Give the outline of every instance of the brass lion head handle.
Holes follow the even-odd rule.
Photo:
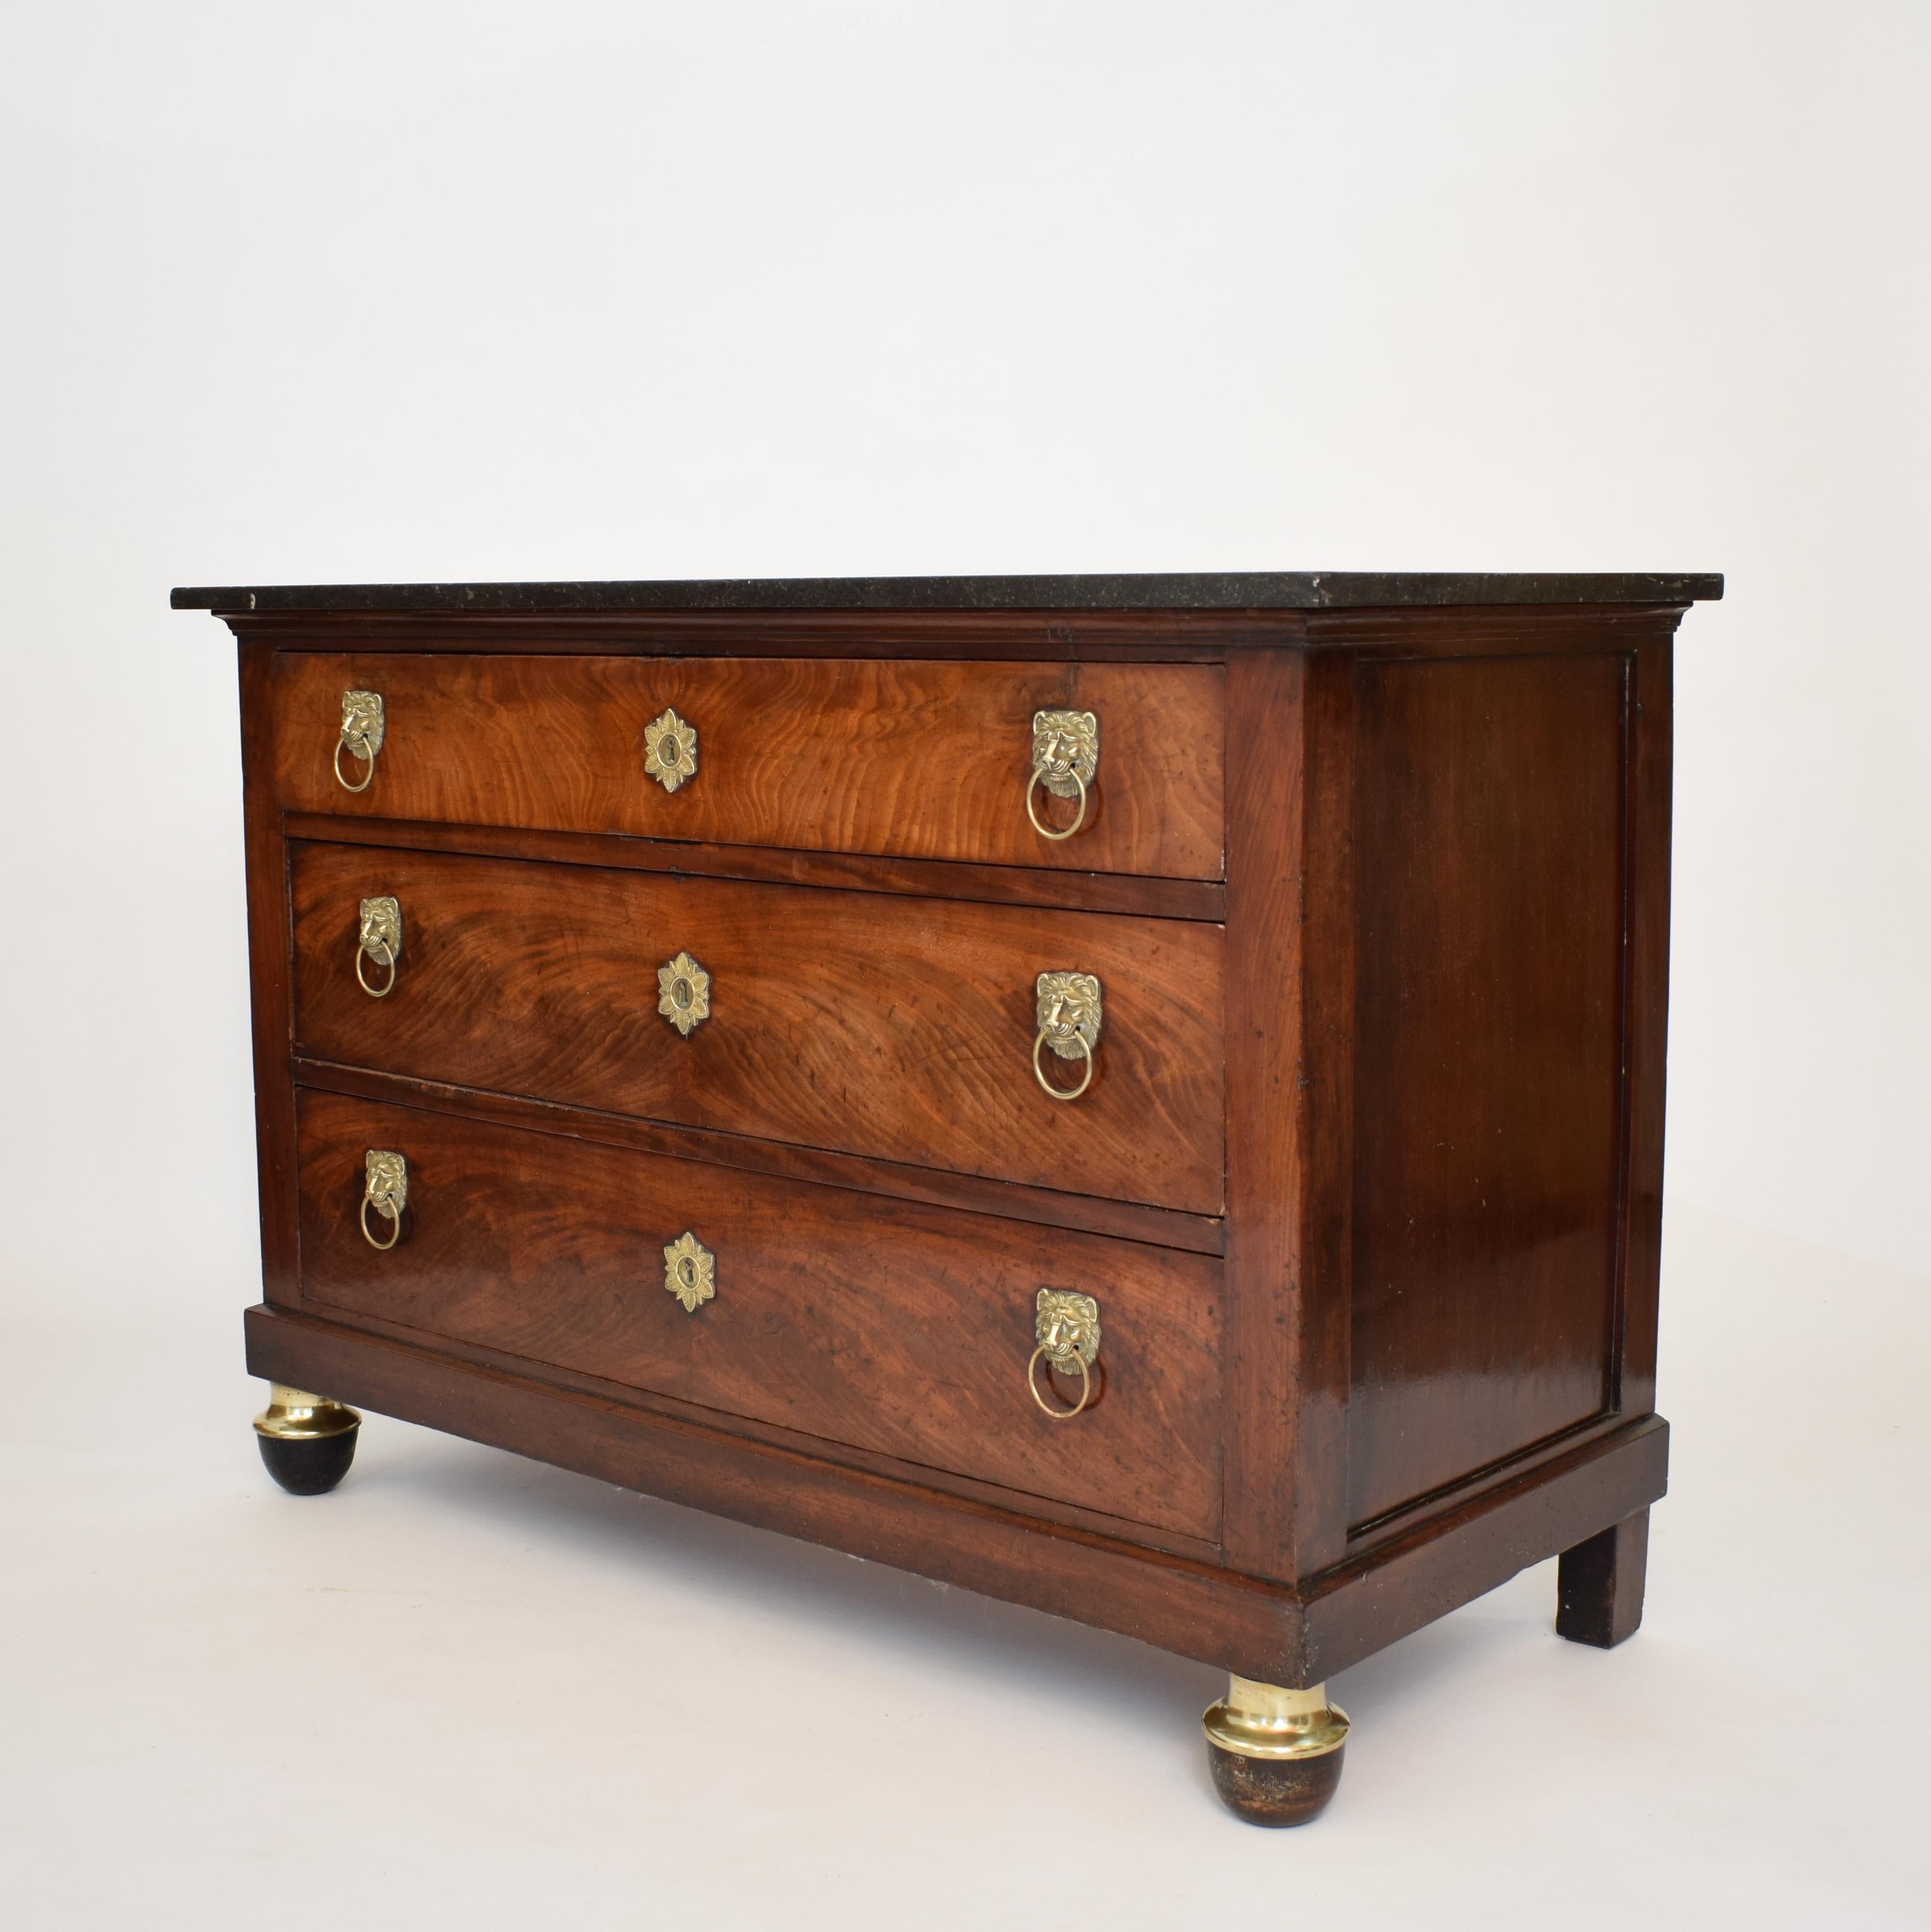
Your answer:
[[[373,998],[385,998],[394,986],[402,943],[402,917],[398,900],[391,896],[361,899],[355,965],[356,976],[364,991]],[[365,962],[370,962],[386,976],[379,985],[372,984],[365,970]]]
[[[1096,975],[1072,971],[1048,971],[1039,974],[1036,982],[1036,1014],[1038,1031],[1033,1051],[1033,1068],[1042,1090],[1055,1100],[1069,1102],[1078,1099],[1090,1084],[1102,1022],[1101,985]],[[1049,1048],[1057,1058],[1085,1063],[1078,1084],[1070,1088],[1057,1086],[1048,1077],[1042,1058],[1042,1051]]]
[[[1087,1408],[1092,1392],[1091,1368],[1097,1358],[1101,1340],[1099,1310],[1094,1298],[1072,1291],[1041,1288],[1036,1298],[1036,1348],[1027,1366],[1027,1388],[1040,1412],[1054,1421],[1069,1420]],[[1048,1402],[1041,1392],[1037,1376],[1038,1365],[1043,1358],[1053,1370],[1069,1374],[1077,1371],[1082,1382],[1079,1401],[1069,1409]]]
[[[401,1216],[406,1204],[408,1187],[406,1162],[401,1153],[370,1148],[365,1152],[365,1188],[359,1211],[362,1232],[370,1246],[384,1252],[394,1246],[401,1235]],[[388,1239],[379,1240],[370,1228],[370,1210],[373,1208],[391,1223]]]
[[[1088,787],[1096,776],[1099,756],[1099,726],[1096,715],[1090,712],[1039,710],[1033,717],[1032,770],[1026,786],[1025,802],[1028,818],[1039,836],[1056,842],[1070,838],[1081,830],[1087,814]],[[1072,824],[1057,830],[1042,820],[1036,807],[1036,793],[1042,788],[1058,798],[1078,800]]]
[[[340,731],[334,754],[334,769],[339,783],[346,790],[357,794],[367,790],[373,777],[376,757],[383,742],[385,726],[384,702],[380,693],[364,690],[347,690],[343,693]],[[342,760],[345,749],[366,766],[359,782],[352,782],[344,772]]]

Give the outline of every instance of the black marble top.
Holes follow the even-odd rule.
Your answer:
[[[1715,574],[1234,572],[916,578],[757,579],[175,588],[172,608],[232,612],[316,611],[418,614],[766,610],[1295,610],[1486,604],[1680,604],[1721,597],[1723,578]]]

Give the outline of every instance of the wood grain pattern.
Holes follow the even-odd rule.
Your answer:
[[[1225,1220],[966,1174],[630,1117],[300,1057],[292,1062],[298,1085],[394,1104],[459,1112],[474,1119],[580,1138],[670,1158],[694,1160],[798,1180],[1220,1256],[1226,1252]]]
[[[353,819],[310,813],[281,814],[283,835],[289,839],[363,844],[708,877],[838,888],[886,894],[1225,922],[1226,890],[1222,883],[1118,874],[1045,871],[1021,866],[996,866],[595,834],[544,832],[514,827],[444,825],[389,819]]]
[[[1301,1262],[1309,1144],[1303,1007],[1305,866],[1305,655],[1253,652],[1230,665],[1228,1088],[1229,1124],[1225,1543],[1229,1561],[1249,1574],[1291,1583],[1302,1571],[1296,1522],[1303,1496],[1297,1457],[1302,1432],[1314,1418],[1301,1382],[1301,1349],[1306,1279]]]
[[[248,1318],[256,1371],[1105,1627],[1283,1684],[1324,1678],[1543,1558],[1563,1552],[1565,1634],[1626,1632],[1641,1598],[1636,1522],[1663,1490],[1668,1430],[1653,1414],[1669,902],[1669,644],[1680,605],[1238,610],[223,612],[241,639],[266,1308]],[[1106,1380],[1094,1414],[1059,1429],[1033,1411],[1021,1382],[1034,1290],[1087,1286],[1107,1311]],[[1101,713],[1102,770],[1091,829],[1062,848],[1038,839],[1022,810],[1031,710],[1060,704]],[[1086,1102],[1057,1108],[1031,1083],[1032,980],[1053,965],[1098,971],[1107,986],[1101,1076]],[[371,1143],[407,1148],[416,1174],[409,1240],[383,1258],[354,1228],[361,1154]],[[391,735],[368,795],[341,792],[327,769],[343,688],[383,690]],[[370,1002],[352,981],[355,901],[385,891],[403,898],[409,937],[395,996]],[[714,1018],[683,1042],[655,1014],[655,966],[684,947],[715,975]],[[688,1316],[661,1286],[662,1242],[689,1226],[730,1265],[717,1301]],[[700,776],[671,796],[642,776],[641,726],[670,704],[700,728]]]
[[[1358,923],[1354,818],[1358,731],[1354,664],[1344,658],[1311,656],[1303,700],[1305,784],[1300,916],[1302,921],[1298,1132],[1302,1138],[1296,1221],[1297,1336],[1295,1550],[1299,1575],[1318,1574],[1341,1558],[1348,1546],[1354,1215],[1355,1058],[1359,1037],[1356,976]]]
[[[968,861],[1051,868],[1214,878],[1222,870],[1222,675],[1218,668],[1037,664],[1006,665],[853,660],[325,656],[286,653],[276,667],[276,766],[279,800],[289,810]],[[1099,719],[1100,755],[1086,825],[1057,844],[1034,831],[1024,808],[1035,710],[1042,707],[1092,710]],[[331,772],[343,690],[379,690],[385,702],[386,739],[368,790],[350,794]],[[670,707],[698,730],[698,772],[672,794],[643,774],[644,726]]]
[[[1627,656],[1364,666],[1359,677],[1354,818],[1357,922],[1351,1518],[1360,1527],[1603,1411],[1608,1405],[1621,1202]]]
[[[292,866],[298,1045],[306,1056],[681,1124],[1213,1215],[1223,1204],[1221,929],[1205,925],[1035,910],[372,848],[301,844]],[[1039,1090],[1031,1066],[1038,974],[1063,968],[1098,975],[1105,1012],[1093,1083],[1078,1102],[1054,1102]],[[359,989],[352,970],[359,899],[392,894],[403,906],[405,945],[395,992],[377,1002]],[[658,1012],[658,967],[686,950],[712,974],[712,1017],[682,1038]]]
[[[1655,1404],[1663,1202],[1670,910],[1672,730],[1672,647],[1667,639],[1645,644],[1632,655],[1629,832],[1628,973],[1626,994],[1625,1160],[1614,1405],[1621,1413],[1638,1415],[1653,1412]]]
[[[1257,1680],[1295,1687],[1321,1681],[1498,1586],[1519,1570],[1621,1521],[1664,1493],[1668,1426],[1651,1417],[1583,1445],[1528,1479],[1440,1512],[1390,1545],[1294,1590],[1084,1530],[1046,1524],[1016,1511],[935,1493],[914,1482],[856,1471],[711,1428],[452,1361],[429,1347],[373,1340],[337,1323],[260,1306],[245,1318],[250,1372],[330,1393],[356,1406],[532,1456],[593,1476],[1122,1634]]]
[[[1230,664],[1228,1004],[1228,1556],[1252,1574],[1291,1581],[1324,1571],[1347,1552],[1355,928],[1351,823],[1354,738],[1354,664],[1345,658],[1249,651]]]
[[[1670,636],[1687,606],[1678,603],[1563,607],[1485,606],[1346,610],[985,612],[766,611],[657,612],[559,611],[534,615],[223,610],[220,616],[237,635],[283,650],[377,654],[507,652],[553,657],[595,653],[657,660],[707,656],[973,661],[1003,664],[1039,662],[1213,664],[1228,661],[1246,649],[1334,650],[1351,656],[1594,654]]]
[[[910,1205],[311,1092],[299,1098],[304,1303],[360,1312],[819,1436],[1202,1537],[1218,1528],[1219,1264],[1206,1258]],[[1042,1416],[1024,1386],[1038,1288],[1070,1288],[1099,1299],[1103,1332],[1098,1394],[1086,1413],[1061,1424]],[[385,1254],[370,1247],[357,1226],[365,1149],[400,1150],[409,1162],[411,1224],[403,1245]],[[664,1288],[663,1247],[688,1230],[716,1256],[716,1296],[691,1313]],[[1060,1383],[1065,1400],[1078,1400],[1078,1378]]]
[[[1124,1519],[1109,1510],[1093,1508],[1033,1492],[1021,1496],[1009,1487],[954,1469],[918,1463],[748,1416],[724,1417],[715,1408],[556,1364],[540,1364],[480,1342],[448,1336],[427,1336],[421,1330],[366,1312],[340,1316],[317,1305],[309,1312],[319,1317],[350,1322],[357,1333],[418,1348],[432,1347],[438,1357],[489,1372],[540,1379],[546,1386],[708,1428],[723,1427],[739,1438],[805,1456],[816,1462],[913,1483],[934,1494],[981,1502],[1035,1520],[1089,1531],[1112,1539],[1127,1538],[1138,1546],[1214,1564],[1220,1555],[1216,1540]]]
[[[272,652],[260,644],[243,641],[238,646],[245,868],[259,1216],[264,1295],[270,1302],[294,1304],[298,1298],[295,1095],[289,1062],[293,1024],[287,849],[274,796]]]

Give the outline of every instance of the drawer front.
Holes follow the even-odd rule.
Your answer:
[[[448,1338],[1170,1531],[1212,1540],[1218,1532],[1219,1263],[1213,1258],[637,1154],[583,1142],[310,1091],[299,1102],[301,1270],[305,1301]],[[1067,1421],[1048,1420],[1026,1386],[1042,1286],[1092,1296],[1101,1328],[1089,1407]],[[406,1163],[406,1203],[397,1246],[379,1252],[361,1232],[367,1150],[400,1153]],[[666,1285],[665,1248],[688,1233],[710,1257],[710,1296],[690,1309]],[[1080,1380],[1036,1370],[1045,1399],[1077,1402]],[[368,1219],[378,1239],[398,1232],[377,1210]]]
[[[282,653],[275,668],[275,770],[279,802],[289,810],[1211,880],[1222,875],[1223,676],[1218,666],[477,655],[347,655]],[[1035,829],[1027,813],[1037,710],[1093,713],[1099,745],[1084,821],[1073,836],[1055,841]],[[695,771],[670,790],[646,771],[647,729],[669,711],[696,733]],[[384,730],[371,770],[351,751],[340,761],[350,792],[334,770],[347,690],[380,694]],[[1051,832],[1072,824],[1078,801],[1049,796],[1043,783],[1030,794],[1033,812]]]
[[[292,848],[297,1050],[322,1060],[667,1121],[1210,1215],[1223,1207],[1222,928],[1204,923],[972,904],[373,848],[298,842]],[[1090,974],[1100,982],[1101,1021],[1087,1090],[1071,1102],[1048,1098],[1034,1074],[1039,974]],[[709,974],[708,1014],[685,1034],[661,1011],[661,972],[682,954]],[[402,919],[393,990],[372,998],[387,982],[381,957],[358,952],[361,902],[392,898]],[[1076,1086],[1088,1063],[1045,1050],[1039,1062],[1058,1087]]]

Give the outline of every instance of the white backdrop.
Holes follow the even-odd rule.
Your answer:
[[[4,656],[4,1321],[19,1336],[63,1320],[208,1340],[232,1358],[256,1266],[234,670],[223,629],[165,606],[172,583],[1265,568],[1724,570],[1729,595],[1687,619],[1679,656],[1669,1199],[1895,1270],[1931,1271],[1925,974],[1931,889],[1931,673],[1924,642],[1931,389],[1926,226],[1931,8],[1861,4],[140,4],[7,2],[0,11],[0,651]]]
[[[1269,567],[1723,569],[1727,600],[1690,615],[1681,647],[1669,1186],[1735,1216],[1904,1267],[1931,1268],[1924,959],[1931,946],[1931,656],[1922,644],[1931,497],[1931,290],[1924,241],[1931,13],[1922,7],[856,5],[16,4],[0,58],[4,505],[8,902],[22,926],[0,958],[10,1034],[4,1173],[40,1210],[14,1220],[16,1263],[119,1294],[190,1236],[229,1280],[250,1244],[234,678],[225,631],[164,607],[175,582]]]

